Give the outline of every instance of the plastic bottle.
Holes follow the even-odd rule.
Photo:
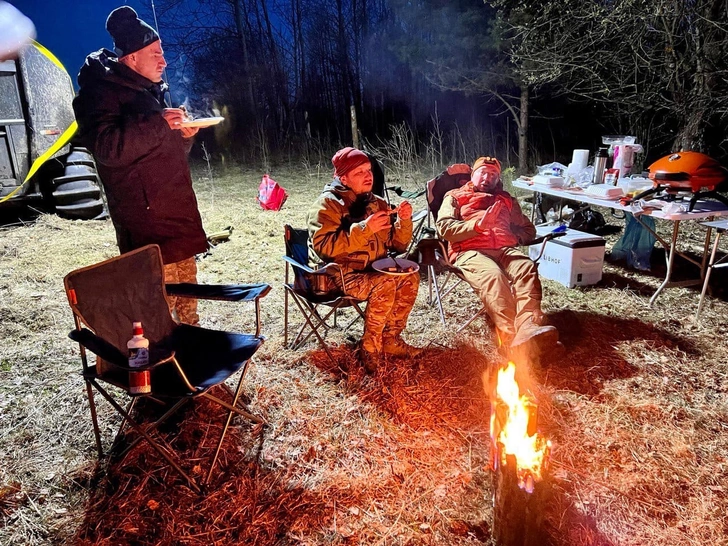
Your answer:
[[[129,367],[137,368],[149,365],[149,340],[145,338],[141,322],[133,322],[133,337],[127,342]],[[150,374],[149,370],[142,370],[138,371],[130,371],[129,377],[130,394],[146,394],[151,392],[151,387]]]
[[[546,218],[548,225],[554,225],[556,224],[558,219],[558,215],[554,210],[553,208],[550,208],[548,212],[546,214]]]

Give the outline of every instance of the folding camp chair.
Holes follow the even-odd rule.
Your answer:
[[[423,228],[423,232],[415,247],[420,265],[426,267],[428,276],[428,303],[438,307],[441,322],[444,328],[446,323],[442,300],[448,295],[462,282],[467,282],[461,269],[449,261],[447,249],[447,242],[439,238],[436,229],[431,224]],[[471,167],[466,164],[455,164],[450,166],[438,176],[426,183],[428,208],[434,225],[437,221],[439,210],[446,194],[450,191],[466,184],[471,179]],[[538,262],[542,255],[547,241],[564,234],[562,233],[550,233],[525,244],[524,246],[542,244],[538,257],[533,261]],[[487,313],[487,309],[483,306],[458,329],[458,333],[465,329],[477,318]],[[438,281],[438,270],[446,275],[443,282]]]
[[[338,264],[330,263],[315,269],[308,265],[308,232],[304,229],[295,229],[286,224],[285,229],[285,241],[286,255],[283,257],[286,263],[285,273],[284,342],[287,348],[299,349],[313,334],[332,362],[337,363],[324,340],[327,330],[336,326],[337,312],[350,306],[358,314],[344,329],[351,327],[359,318],[363,318],[364,314],[360,306],[364,301],[348,295],[343,290],[344,283],[343,272]],[[293,301],[302,314],[303,322],[289,344],[289,301]],[[318,310],[321,308],[328,308],[325,313]]]
[[[122,433],[132,438],[124,452],[144,439],[184,478],[192,489],[199,492],[201,487],[182,467],[178,459],[171,454],[173,450],[159,432],[158,427],[189,400],[196,397],[204,397],[228,410],[216,449],[203,485],[209,482],[225,436],[234,414],[240,415],[256,423],[265,423],[263,419],[249,412],[239,400],[248,363],[263,342],[260,332],[260,299],[271,290],[268,284],[225,285],[164,284],[164,272],[160,249],[157,245],[150,245],[103,262],[73,271],[64,278],[65,288],[74,317],[75,328],[68,336],[79,343],[83,371],[99,457],[104,456],[94,399],[94,389],[124,418],[114,441],[115,448]],[[256,319],[255,334],[239,334],[175,323],[171,315],[166,298],[167,294],[184,297],[254,302]],[[141,368],[129,368],[126,343],[132,335],[132,321],[140,321],[150,344],[150,364]],[[140,397],[171,404],[168,411],[151,425],[133,409]],[[130,394],[129,371],[146,371],[150,373],[151,392],[142,396]],[[225,388],[233,400],[229,403],[211,394],[210,389],[217,384]],[[240,371],[240,377],[234,391],[223,382]],[[86,349],[98,356],[95,366],[89,363]],[[112,385],[121,390],[109,389],[107,385]]]

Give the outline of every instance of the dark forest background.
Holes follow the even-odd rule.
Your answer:
[[[290,157],[316,162],[338,146],[352,144],[351,108],[355,110],[361,146],[389,149],[393,155],[408,154],[433,167],[456,161],[471,161],[479,155],[494,154],[523,171],[556,160],[567,164],[575,147],[596,150],[605,134],[634,135],[645,147],[643,166],[676,149],[700,150],[728,164],[728,3],[724,0],[485,0],[156,0],[156,15],[170,66],[170,82],[175,95],[188,94],[193,111],[222,113],[230,122],[205,138],[207,150],[244,162]]]

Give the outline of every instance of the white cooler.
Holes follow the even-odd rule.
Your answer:
[[[595,284],[601,280],[603,267],[605,248],[605,241],[603,237],[571,229],[568,229],[565,235],[547,242],[542,256],[538,263],[538,270],[541,277],[556,281],[569,288]],[[529,258],[536,260],[541,249],[541,244],[529,246]],[[537,230],[538,236],[545,235],[553,230],[555,226],[538,226]]]

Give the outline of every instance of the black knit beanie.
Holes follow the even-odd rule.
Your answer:
[[[128,6],[122,6],[112,11],[108,17],[106,23],[106,29],[112,37],[114,42],[114,49],[117,55],[121,57],[135,52],[160,39],[156,31],[146,23],[138,18],[136,11],[132,8]]]

